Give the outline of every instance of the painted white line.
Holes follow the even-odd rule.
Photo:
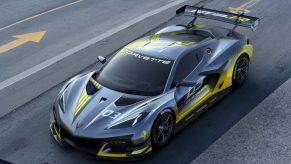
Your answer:
[[[153,10],[127,22],[108,31],[92,39],[62,53],[39,64],[29,69],[25,70],[25,71],[10,78],[1,82],[0,85],[0,91],[7,87],[11,86],[19,81],[24,79],[37,72],[52,65],[65,58],[93,44],[117,33],[149,17],[159,13],[168,9],[175,6],[188,1],[189,0],[178,0],[157,9]]]
[[[14,23],[8,25],[1,28],[0,27],[0,31],[4,30],[13,26],[17,25],[21,23],[26,22],[41,16],[52,12],[66,7],[70,6],[83,1],[84,0],[79,0],[66,4],[63,5],[52,9],[46,11],[30,17],[23,19]]]

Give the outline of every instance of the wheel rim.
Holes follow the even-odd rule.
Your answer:
[[[157,121],[156,128],[154,131],[154,132],[153,136],[156,143],[161,145],[167,142],[169,139],[172,133],[173,127],[173,117],[171,113],[163,113],[158,119]]]
[[[243,58],[239,58],[236,64],[235,69],[234,78],[238,83],[242,83],[245,79],[247,75],[248,71],[248,58],[246,57],[241,57]]]

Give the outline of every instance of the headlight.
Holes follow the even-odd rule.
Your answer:
[[[81,74],[76,76],[71,78],[71,79],[66,82],[60,91],[60,93],[63,93],[68,86],[74,81],[82,76],[86,74],[87,73],[83,73]]]
[[[76,76],[67,81],[61,89],[59,93],[60,96],[59,97],[57,100],[60,107],[63,112],[64,112],[64,100],[63,95],[67,87],[75,80],[80,76]]]
[[[135,118],[133,124],[132,122],[132,126],[133,126],[143,120],[148,114],[148,112],[144,113],[141,113]]]
[[[109,129],[118,129],[131,127],[137,124],[143,120],[148,114],[150,112],[143,112],[139,114],[136,117],[126,120],[122,122],[120,122],[108,128]]]

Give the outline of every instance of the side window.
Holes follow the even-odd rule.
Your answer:
[[[180,61],[176,70],[176,72],[174,78],[174,83],[176,84],[180,82],[186,78],[194,69],[198,64],[199,62],[199,58],[196,54],[190,53],[192,54],[185,55]]]

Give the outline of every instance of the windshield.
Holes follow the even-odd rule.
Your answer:
[[[173,62],[172,60],[161,59],[139,54],[133,52],[126,49],[122,49],[111,59],[109,63],[104,66],[100,71],[96,77],[96,80],[101,84],[111,89],[122,92],[127,93],[149,96],[156,95],[162,93],[166,84]]]

